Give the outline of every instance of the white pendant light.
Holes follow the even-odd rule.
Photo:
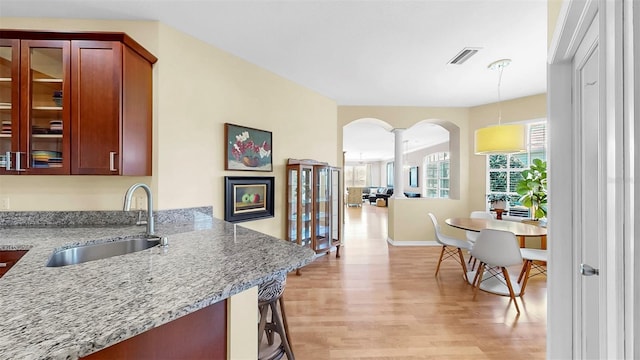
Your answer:
[[[510,64],[511,59],[501,59],[490,64],[488,68],[492,70],[500,70],[498,85],[498,102],[499,112],[497,125],[481,128],[475,131],[475,154],[481,155],[520,153],[526,151],[525,142],[525,130],[524,125],[517,124],[501,125],[501,110],[500,87],[503,68]]]

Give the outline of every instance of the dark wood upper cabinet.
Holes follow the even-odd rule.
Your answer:
[[[124,33],[69,33],[9,30],[0,30],[0,119],[2,126],[0,137],[0,174],[19,174],[124,175],[147,176],[152,175],[152,65],[158,60]],[[19,59],[14,56],[16,51],[20,54]]]

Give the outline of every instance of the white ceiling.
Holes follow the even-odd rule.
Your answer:
[[[335,100],[340,105],[450,106],[468,107],[497,101],[498,73],[487,69],[488,63],[508,57],[514,61],[504,71],[500,91],[503,100],[546,92],[547,0],[441,0],[405,1],[400,0],[366,1],[350,0],[290,1],[137,0],[133,1],[91,0],[0,0],[0,17],[42,17],[104,19],[158,20]],[[462,65],[447,65],[448,61],[465,47],[480,48],[479,52]],[[370,133],[366,143],[381,143]],[[357,129],[358,138],[367,129]],[[392,143],[383,158],[393,151]],[[345,145],[350,142],[345,131]]]

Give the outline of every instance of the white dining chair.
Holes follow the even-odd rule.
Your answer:
[[[486,219],[493,220],[495,219],[491,213],[486,211],[472,211],[470,214],[470,218],[475,219]],[[479,232],[467,230],[466,235],[467,240],[474,244],[479,235]],[[473,256],[469,256],[468,262],[471,266],[471,270],[475,269],[476,264],[476,260]]]
[[[471,255],[478,260],[480,264],[477,271],[475,272],[472,284],[474,287],[474,299],[478,288],[480,288],[488,292],[509,296],[515,305],[517,313],[521,313],[515,297],[521,295],[520,285],[510,277],[507,267],[517,265],[522,265],[523,260],[517,240],[514,234],[506,231],[487,229],[482,229],[471,251]],[[481,288],[483,279],[492,284]],[[506,285],[508,292],[503,293],[504,285]]]
[[[470,214],[470,218],[475,219],[486,219],[493,220],[495,219],[491,213],[486,211],[472,211]],[[479,232],[471,231],[466,231],[466,235],[467,239],[473,243],[475,242],[479,235]]]
[[[521,248],[520,251],[524,261],[518,280],[521,288],[520,292],[520,296],[524,295],[525,289],[529,278],[538,275],[542,274],[546,275],[546,264],[548,260],[548,254],[546,249]],[[530,273],[533,268],[534,272]],[[544,261],[544,265],[540,263]]]
[[[442,260],[453,258],[461,264],[463,272],[464,279],[468,282],[466,265],[462,251],[463,250],[471,250],[472,245],[469,241],[458,239],[442,234],[437,218],[431,213],[428,214],[433,224],[436,240],[442,247],[435,274],[437,277]]]

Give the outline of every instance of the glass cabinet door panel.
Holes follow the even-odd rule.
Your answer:
[[[301,198],[302,214],[298,214],[301,216],[301,231],[302,231],[300,244],[306,246],[311,246],[312,221],[311,217],[312,211],[312,190],[311,186],[313,173],[311,168],[302,168],[301,173]]]
[[[7,153],[16,151],[18,147],[19,95],[19,40],[14,40],[0,39],[0,174],[10,165],[10,154],[7,158]]]
[[[30,131],[31,138],[29,151],[31,159],[30,167],[37,168],[62,167],[62,140],[62,112],[63,108],[62,71],[62,49],[33,48],[30,50],[31,66],[30,70],[32,85]]]
[[[40,172],[49,174],[69,172],[69,141],[68,137],[69,123],[69,94],[68,89],[69,59],[69,43],[56,41],[29,41],[27,47],[23,46],[23,50],[28,52],[28,74],[29,89],[27,111],[28,126],[27,131],[27,140],[28,166],[32,172]]]
[[[339,190],[339,171],[336,169],[332,169],[331,172],[331,227],[331,233],[332,241],[339,241],[340,221]]]
[[[328,234],[329,230],[329,222],[330,210],[328,201],[329,195],[329,180],[328,167],[316,168],[316,184],[315,192],[316,196],[315,209],[315,250],[323,250],[329,248],[329,238]]]
[[[288,227],[287,231],[288,231],[289,240],[293,242],[297,242],[298,238],[297,234],[298,228],[298,196],[298,176],[299,172],[294,169],[288,170],[288,183],[289,185],[287,189],[288,194],[287,199],[288,199],[287,208],[288,220],[287,218]]]

